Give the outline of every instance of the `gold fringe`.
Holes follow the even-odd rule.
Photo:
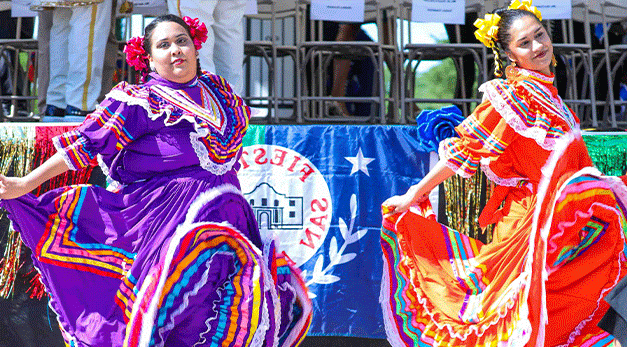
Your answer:
[[[481,230],[478,224],[478,220],[482,207],[482,203],[488,200],[491,194],[492,188],[485,176],[479,169],[474,175],[467,179],[458,176],[454,176],[444,182],[446,208],[446,212],[449,227],[467,236],[489,243],[492,239],[493,226],[489,226],[486,230]]]
[[[8,174],[12,166],[13,168],[12,176],[21,177],[31,172],[34,155],[35,133],[35,127],[31,126],[0,126],[0,173],[4,175]],[[0,261],[0,297],[7,298],[12,294],[15,279],[19,266],[20,255],[22,244],[20,236],[9,223],[8,228],[5,227],[0,230],[0,235],[7,235],[5,248],[2,254],[3,258]],[[7,212],[3,210],[0,213],[0,218],[5,218]]]

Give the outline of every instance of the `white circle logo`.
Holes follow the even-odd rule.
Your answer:
[[[321,173],[307,158],[288,148],[272,145],[254,145],[244,147],[240,161],[241,165],[238,175],[241,185],[242,192],[254,211],[262,236],[273,236],[277,241],[277,252],[284,252],[299,266],[309,260],[321,246],[328,232],[332,217],[332,201],[328,186]]]

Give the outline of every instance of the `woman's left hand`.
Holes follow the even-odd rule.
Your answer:
[[[422,195],[419,199],[415,199],[413,195],[409,191],[403,195],[392,196],[382,203],[382,213],[384,219],[392,215],[397,213],[401,213],[409,209],[410,206],[423,200],[427,197]]]

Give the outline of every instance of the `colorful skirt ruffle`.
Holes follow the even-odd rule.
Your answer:
[[[608,307],[603,298],[626,273],[625,242],[625,204],[616,196],[627,197],[624,183],[617,178],[601,176],[594,168],[585,168],[566,179],[551,183],[543,194],[523,194],[509,200],[509,211],[495,226],[494,242],[484,244],[436,222],[428,201],[404,213],[384,219],[381,235],[384,263],[381,300],[388,339],[393,346],[605,346],[612,344],[613,337],[596,326]]]
[[[236,187],[227,183],[216,187],[199,174],[187,173],[180,177],[158,178],[126,187],[118,192],[110,192],[100,187],[85,185],[62,188],[47,193],[38,198],[30,194],[14,200],[6,200],[1,202],[26,245],[33,250],[33,261],[51,298],[50,307],[56,312],[65,342],[72,346],[297,346],[305,336],[310,324],[312,308],[305,285],[298,270],[286,256],[276,253],[273,241],[261,241],[252,210]]]

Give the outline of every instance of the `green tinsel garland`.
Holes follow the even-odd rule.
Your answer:
[[[585,134],[583,138],[591,158],[595,166],[606,175],[611,176],[619,176],[627,174],[627,133],[624,135],[613,134],[593,135]]]

